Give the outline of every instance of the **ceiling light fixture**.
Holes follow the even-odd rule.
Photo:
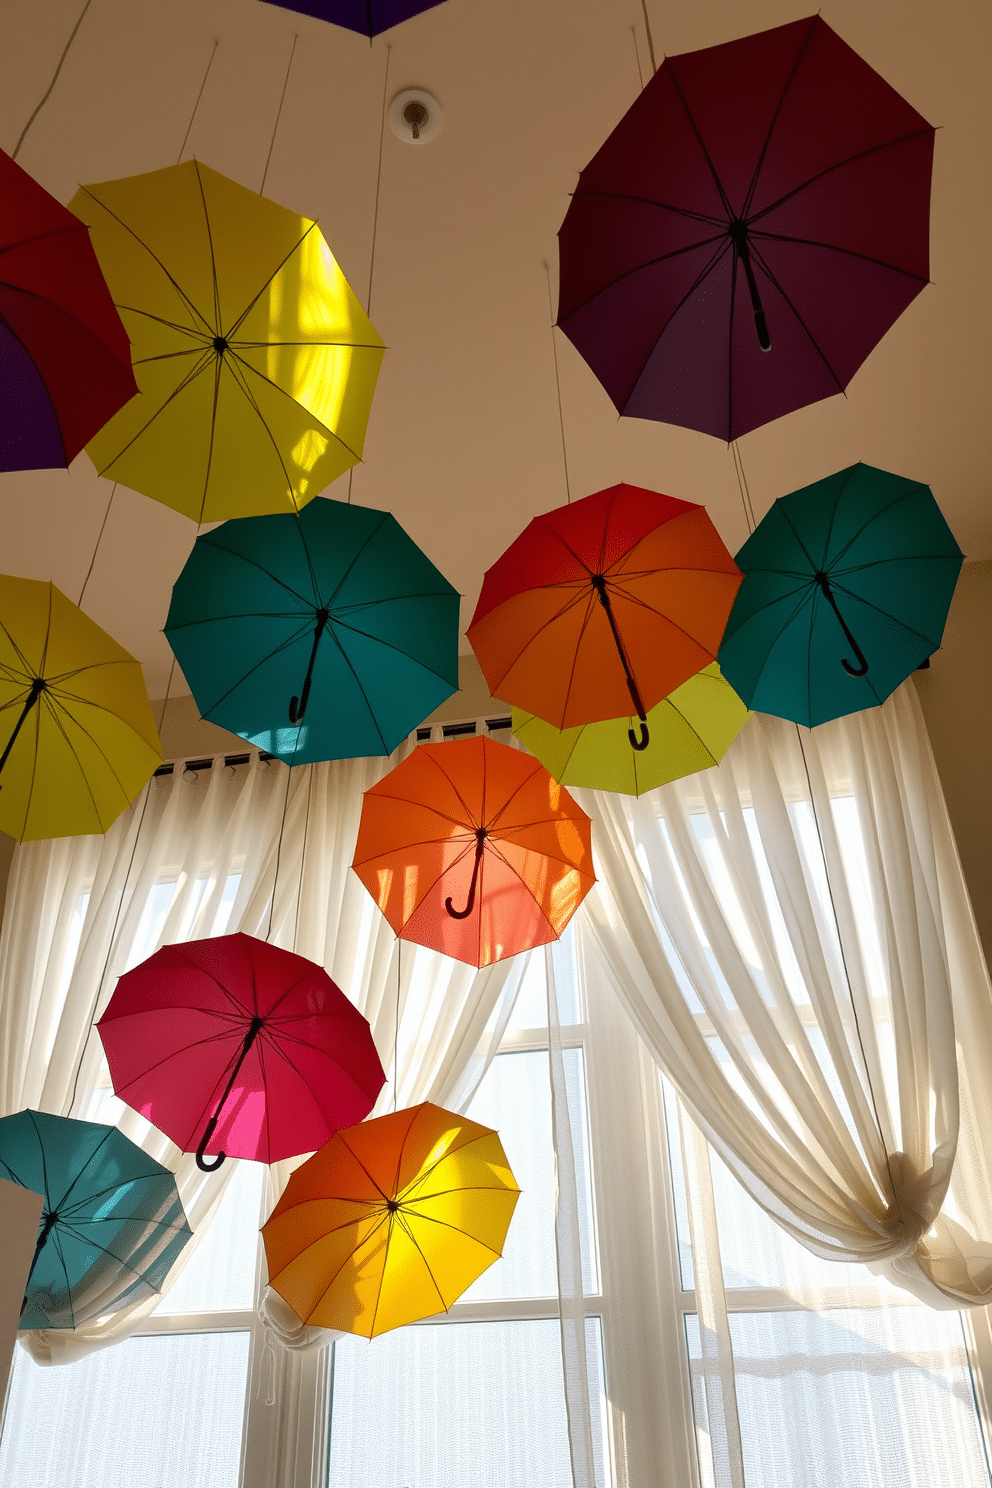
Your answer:
[[[419,87],[400,91],[391,102],[388,115],[390,126],[397,138],[406,143],[422,145],[434,139],[442,127],[443,117],[440,105],[432,95]]]

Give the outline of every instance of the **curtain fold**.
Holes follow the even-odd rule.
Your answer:
[[[576,931],[596,941],[606,975],[707,1138],[752,1196],[791,1234],[819,1256],[868,1262],[936,1307],[982,1306],[992,1295],[988,1133],[992,1114],[992,994],[920,711],[910,682],[883,706],[807,731],[771,717],[754,716],[718,767],[635,799],[588,791],[574,792],[593,819],[599,887]]]

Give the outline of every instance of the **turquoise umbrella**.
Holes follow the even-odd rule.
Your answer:
[[[19,1325],[21,1331],[35,1328],[68,1329],[159,1292],[166,1276],[191,1235],[173,1175],[114,1127],[28,1110],[0,1119],[0,1176],[43,1195],[44,1206]]]
[[[316,497],[300,512],[231,520],[198,538],[174,589],[165,631],[203,717],[292,763],[387,754],[458,686],[457,654],[459,595],[389,513]]]
[[[745,577],[732,608],[718,658],[723,675],[749,708],[810,726],[879,704],[939,646],[963,556],[928,486],[860,463],[777,500],[735,558]]]

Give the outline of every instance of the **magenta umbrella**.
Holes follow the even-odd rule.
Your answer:
[[[320,1148],[335,1132],[365,1119],[386,1079],[367,1022],[321,967],[302,957],[242,933],[163,947],[122,977],[98,1025],[116,1094],[186,1151],[195,1151],[200,1169],[212,1172],[228,1155],[270,1163]],[[218,1154],[215,1162],[206,1162],[206,1152]]]
[[[727,44],[667,59],[581,175],[560,231],[559,325],[593,369],[621,414],[682,425],[729,441],[783,414],[842,391],[873,348],[929,280],[929,208],[934,129],[817,15]]]

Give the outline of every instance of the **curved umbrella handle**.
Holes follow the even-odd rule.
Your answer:
[[[845,658],[841,658],[841,664],[849,676],[856,678],[864,677],[869,669],[869,663],[839,609],[828,576],[821,572],[815,575],[815,579],[832,609],[857,660],[857,665],[853,665]]]
[[[290,722],[296,724],[301,721],[306,709],[310,693],[313,674],[317,653],[321,637],[329,618],[329,612],[325,607],[316,611],[316,620],[312,645],[308,666],[300,696],[294,695],[290,701],[288,711]]]
[[[226,1159],[227,1155],[223,1150],[217,1154],[212,1162],[205,1157],[205,1150],[216,1128],[218,1117],[216,1113],[208,1122],[195,1154],[198,1168],[205,1173],[216,1171]]]
[[[41,693],[47,690],[45,679],[36,677],[32,682],[24,707],[9,739],[0,756],[0,773],[3,770],[17,737],[31,710],[37,703]]]
[[[461,910],[455,910],[451,895],[445,898],[445,908],[450,917],[457,919],[465,919],[470,915],[474,906],[478,878],[484,847],[484,842],[488,832],[481,828],[476,833],[477,840],[475,857],[466,906]]]
[[[642,751],[646,749],[650,741],[649,729],[646,720],[640,719],[640,737],[639,739],[632,728],[628,729],[628,737],[632,748],[637,751]]]
[[[208,1162],[205,1155],[205,1150],[217,1127],[221,1114],[233,1088],[239,1072],[254,1042],[264,1026],[264,1019],[256,1014],[251,1021],[243,1041],[241,1050],[232,1070],[225,1089],[207,1123],[195,1154],[198,1168],[204,1172],[216,1172],[228,1155],[223,1151],[217,1154],[214,1161]]]

